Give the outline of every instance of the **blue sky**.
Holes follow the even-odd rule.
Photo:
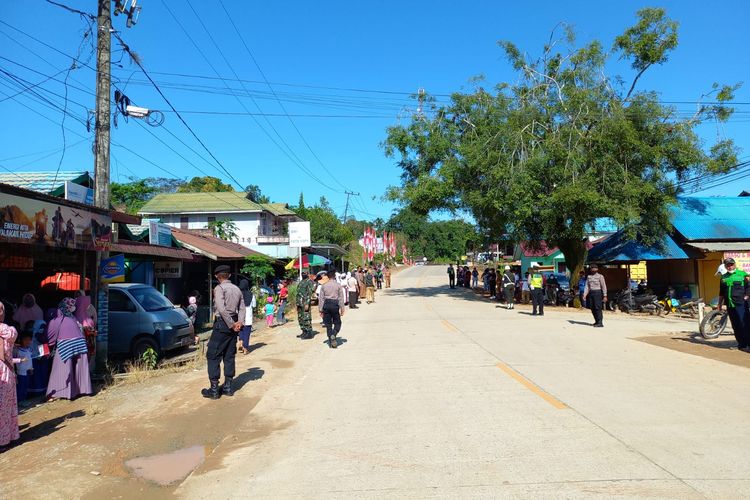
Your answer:
[[[581,43],[596,38],[609,47],[613,38],[634,22],[637,8],[660,5],[680,24],[680,44],[666,65],[652,69],[639,81],[639,88],[659,91],[665,101],[695,101],[717,81],[722,83],[747,82],[737,93],[737,102],[750,103],[750,53],[745,35],[750,12],[747,2],[729,1],[714,9],[699,1],[642,2],[540,1],[534,3],[481,1],[458,3],[444,0],[425,2],[269,2],[223,1],[270,86],[270,90],[217,0],[169,0],[168,6],[212,64],[208,65],[160,0],[142,0],[143,11],[136,27],[126,30],[123,17],[114,18],[114,25],[194,131],[241,185],[256,184],[275,201],[295,203],[303,190],[308,204],[324,195],[339,214],[343,214],[347,190],[362,193],[349,204],[357,218],[388,217],[395,206],[379,199],[388,185],[399,183],[399,170],[379,148],[387,126],[407,118],[415,105],[408,95],[421,87],[434,94],[446,94],[464,87],[469,78],[482,73],[490,83],[515,79],[495,42],[508,38],[529,54],[537,54],[557,22],[574,24]],[[172,113],[166,112],[163,127],[147,127],[132,119],[113,129],[112,180],[127,181],[128,177],[214,175],[234,184]],[[0,74],[0,107],[5,123],[0,141],[0,166],[12,170],[55,170],[62,155],[61,113],[23,94],[7,99],[18,91],[7,74]],[[0,22],[0,69],[35,84],[54,74],[37,91],[58,106],[63,102],[65,69],[71,60]],[[0,20],[68,54],[76,54],[86,23],[77,16],[40,0],[26,0],[0,3]],[[136,105],[166,111],[167,105],[125,56],[114,70],[117,84]],[[68,116],[63,170],[92,170],[91,135],[83,124]],[[88,109],[93,109],[94,73],[86,67],[69,72],[68,110],[85,122]],[[720,129],[706,124],[699,131],[709,145],[719,135],[735,139],[747,157],[750,153],[750,105],[744,104],[731,122]],[[736,195],[742,189],[750,190],[750,177],[740,177],[733,183],[700,193]],[[613,61],[612,70],[629,80],[634,74],[627,65]],[[69,6],[88,11],[95,8],[95,1],[67,0]],[[226,86],[250,94],[254,98],[229,96]],[[206,26],[222,52],[215,47],[200,22]],[[695,105],[683,104],[680,110],[695,110]],[[121,146],[129,148],[152,162],[144,160]],[[194,111],[241,114],[199,114]],[[248,116],[247,111],[273,116]]]

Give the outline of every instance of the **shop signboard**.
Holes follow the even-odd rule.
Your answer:
[[[66,180],[65,185],[65,199],[72,201],[89,205],[94,205],[94,190]]]
[[[111,219],[109,215],[92,212],[84,209],[6,193],[2,193],[2,206],[0,206],[0,242],[18,244],[34,244],[76,249],[101,250],[108,248],[111,241]]]
[[[158,261],[154,263],[154,272],[156,278],[164,278],[168,279],[175,278],[180,278],[182,269],[182,261]]]
[[[100,269],[100,278],[101,282],[106,284],[124,282],[125,280],[125,259],[123,253],[112,257],[101,260]]]
[[[724,259],[733,258],[736,263],[737,269],[741,269],[746,272],[750,273],[750,251],[734,251],[730,252],[724,252]]]
[[[289,240],[289,246],[295,248],[309,247],[311,245],[310,230],[310,221],[303,221],[301,222],[291,222],[288,224]]]
[[[165,224],[153,220],[149,222],[149,244],[156,245],[171,247],[172,239],[171,234],[171,227]]]

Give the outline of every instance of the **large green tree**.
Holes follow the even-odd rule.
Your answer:
[[[305,206],[303,196],[300,194],[300,205],[296,207],[290,207],[297,215],[306,220],[310,221],[312,241],[316,243],[331,243],[345,246],[356,238],[350,226],[343,224],[331,207],[325,197],[321,197],[318,203],[312,206]]]
[[[270,203],[270,198],[263,194],[259,186],[251,184],[245,187],[245,192],[247,193],[247,197],[253,202],[261,204]]]
[[[177,191],[181,193],[202,192],[231,192],[235,189],[229,184],[223,183],[219,178],[211,176],[204,176],[202,177],[194,177],[189,181],[180,186]]]
[[[410,124],[389,127],[384,145],[385,154],[396,159],[402,170],[402,186],[390,188],[389,195],[422,215],[436,209],[468,210],[488,237],[506,235],[515,239],[536,242],[545,239],[560,247],[575,275],[586,260],[586,230],[599,218],[611,218],[631,235],[647,242],[657,242],[669,228],[669,211],[684,180],[700,175],[719,175],[736,165],[737,150],[730,140],[719,140],[706,152],[694,129],[703,122],[726,120],[733,110],[724,104],[731,100],[736,87],[715,85],[704,97],[714,104],[700,105],[692,116],[685,118],[673,107],[660,102],[658,93],[637,88],[642,75],[651,68],[665,63],[678,42],[677,25],[662,9],[649,8],[638,11],[636,24],[617,37],[609,51],[597,40],[578,48],[572,30],[559,37],[553,34],[537,59],[531,60],[511,42],[499,42],[517,76],[509,83],[500,83],[487,90],[478,80],[470,92],[454,92],[449,105],[439,106],[427,99],[427,114],[414,116]],[[629,79],[609,75],[612,57],[628,61],[635,72]]]
[[[164,193],[172,193],[176,192],[178,188],[184,184],[184,180],[168,178],[151,178],[137,179],[131,178],[129,183],[119,183],[113,182],[111,185],[111,201],[113,206],[118,209],[126,211],[127,213],[134,214],[147,202],[157,194]]]

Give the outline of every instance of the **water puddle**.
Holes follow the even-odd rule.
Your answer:
[[[139,457],[126,461],[125,465],[137,476],[154,482],[162,486],[166,486],[185,478],[197,467],[203,463],[206,455],[204,446],[197,445],[169,453],[144,457]]]

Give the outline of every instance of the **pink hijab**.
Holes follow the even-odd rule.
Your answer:
[[[16,329],[4,323],[5,315],[5,309],[4,304],[0,301],[0,342],[2,342],[4,350],[4,363],[12,367],[13,359],[13,347],[17,334]],[[0,367],[0,381],[6,383],[10,381],[10,377],[13,376],[11,368],[4,367],[6,368]]]
[[[34,295],[28,293],[23,296],[22,303],[15,312],[13,318],[20,326],[23,329],[28,321],[35,321],[43,319],[43,311],[36,302]],[[32,305],[27,307],[25,303],[30,301]]]
[[[75,299],[75,309],[74,316],[79,322],[84,327],[95,328],[93,319],[89,313],[89,308],[91,305],[91,299],[89,296],[81,295]]]

